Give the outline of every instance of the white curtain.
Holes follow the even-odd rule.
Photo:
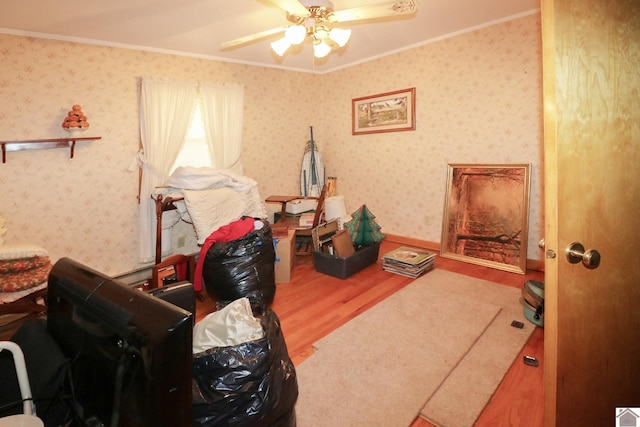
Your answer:
[[[214,165],[218,168],[228,169],[243,176],[243,169],[241,160],[243,111],[243,86],[238,85],[207,83],[200,83],[200,95],[202,110],[202,115],[205,127],[207,140]]]
[[[155,260],[155,251],[156,221],[155,204],[150,196],[153,192],[155,187],[161,185],[167,178],[181,148],[190,124],[198,94],[198,82],[181,81],[147,78],[142,78],[141,83],[140,112],[140,130],[143,153],[138,156],[142,167],[141,194],[139,209],[140,224],[139,231],[140,250],[139,255],[141,263],[151,262]],[[170,233],[167,239],[163,235],[163,242],[170,241]]]

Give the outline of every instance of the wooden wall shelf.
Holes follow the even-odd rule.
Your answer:
[[[74,158],[74,153],[76,141],[98,140],[102,137],[68,137],[64,138],[52,138],[28,140],[6,141],[0,141],[2,152],[2,163],[6,163],[6,151],[15,151],[41,149],[60,148],[69,148],[70,152],[70,158]]]

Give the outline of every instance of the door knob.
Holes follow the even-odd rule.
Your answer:
[[[577,242],[574,242],[567,246],[565,253],[568,261],[573,264],[577,263],[582,262],[584,266],[590,269],[597,268],[600,262],[601,257],[598,251],[592,249],[586,250],[582,244]]]

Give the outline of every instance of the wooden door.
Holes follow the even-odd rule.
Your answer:
[[[616,426],[616,408],[640,408],[640,252],[637,244],[640,240],[640,0],[542,0],[545,161],[546,316],[545,321],[545,426]],[[601,260],[597,268],[589,269],[581,263],[570,264],[564,251],[573,241],[600,252]]]

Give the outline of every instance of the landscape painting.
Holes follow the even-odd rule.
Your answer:
[[[441,256],[522,274],[526,272],[530,177],[530,164],[477,165],[469,164],[449,164],[445,205],[443,217]]]
[[[415,88],[406,89],[375,95],[352,99],[352,135],[413,130],[416,130],[415,115]]]

